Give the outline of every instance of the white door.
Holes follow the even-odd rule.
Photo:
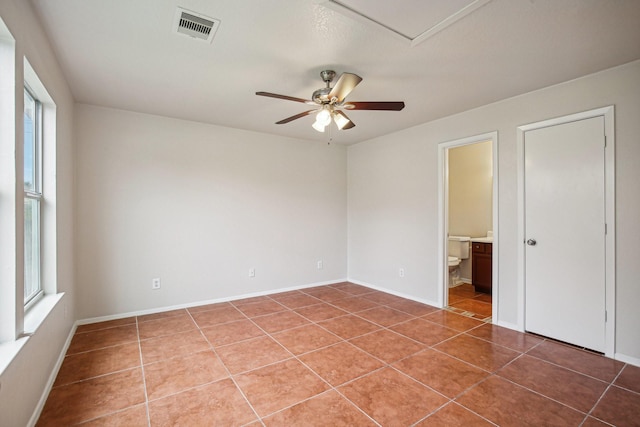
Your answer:
[[[605,351],[605,209],[604,116],[591,118],[528,131],[524,134],[525,177],[525,330],[601,352]]]

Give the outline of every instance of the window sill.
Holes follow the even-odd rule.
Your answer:
[[[0,375],[2,375],[6,369],[12,362],[20,352],[22,348],[30,338],[36,332],[63,297],[64,293],[59,293],[54,295],[46,295],[35,304],[25,313],[24,320],[24,334],[20,337],[13,341],[0,344]]]

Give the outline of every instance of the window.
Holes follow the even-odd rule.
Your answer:
[[[42,147],[41,126],[42,106],[29,89],[25,86],[24,95],[24,271],[24,301],[25,307],[42,295],[41,272],[41,236],[42,166],[41,159]]]

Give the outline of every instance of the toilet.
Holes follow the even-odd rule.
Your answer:
[[[454,287],[460,283],[460,275],[459,266],[462,260],[469,258],[470,250],[470,237],[466,236],[449,236],[448,241],[448,257],[449,279],[449,287]]]

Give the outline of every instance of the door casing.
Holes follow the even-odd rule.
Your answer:
[[[605,356],[613,358],[615,354],[615,215],[615,146],[614,123],[614,106],[609,106],[592,110],[520,126],[517,128],[518,192],[518,300],[518,329],[524,333],[525,327],[525,194],[524,140],[525,132],[533,130],[600,116],[604,117],[605,136],[606,140],[605,153],[605,220],[607,228],[605,239],[605,305],[606,313],[605,336]]]
[[[498,133],[496,131],[445,142],[438,144],[438,213],[438,231],[439,241],[438,258],[439,262],[438,277],[438,303],[440,308],[444,308],[448,303],[448,234],[448,149],[488,141],[492,142],[493,203],[492,210],[493,234],[492,281],[492,323],[498,324],[499,285],[498,281],[499,265],[499,241],[498,182]]]

